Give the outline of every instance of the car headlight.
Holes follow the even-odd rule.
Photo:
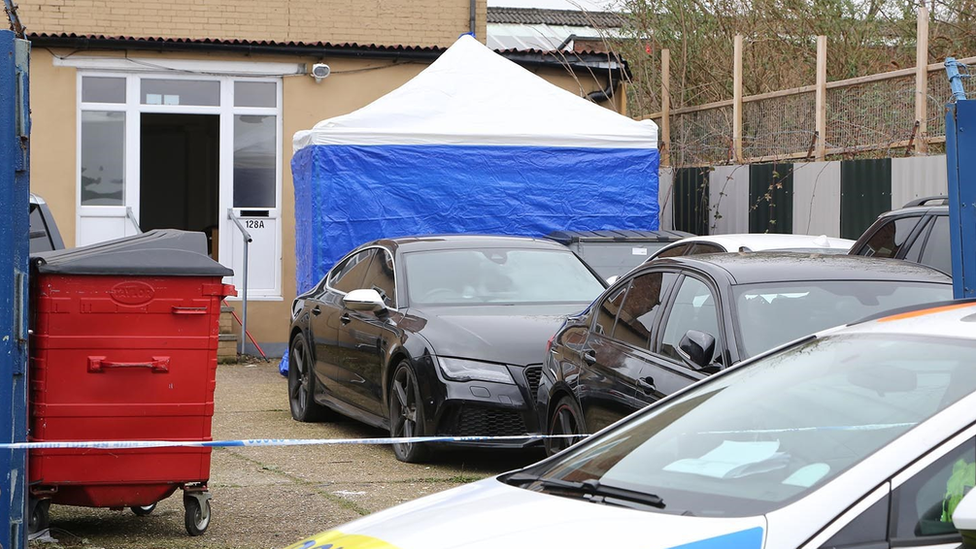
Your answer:
[[[511,384],[515,383],[506,367],[502,365],[470,360],[451,358],[437,357],[437,361],[442,372],[449,379],[456,381],[470,381],[475,380]]]

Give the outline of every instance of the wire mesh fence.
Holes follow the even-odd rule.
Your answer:
[[[915,143],[922,142],[929,153],[941,152],[945,137],[945,105],[952,100],[949,82],[942,66],[929,65],[926,92],[916,94],[916,78],[912,69],[827,84],[825,95],[825,129],[823,137],[817,134],[816,93],[812,86],[792,91],[779,92],[755,98],[745,97],[742,104],[742,156],[736,159],[733,129],[734,108],[727,102],[721,106],[710,105],[699,108],[682,108],[670,116],[670,143],[663,143],[670,154],[671,165],[677,167],[701,166],[814,158],[814,148],[821,137],[827,157],[837,158],[901,156],[916,153]],[[916,101],[925,101],[924,120],[916,122]],[[965,83],[976,100],[976,82],[969,78]],[[654,121],[663,122],[658,114]]]
[[[812,149],[816,136],[816,106],[815,93],[808,92],[748,102],[743,104],[743,155],[748,158],[770,158]]]

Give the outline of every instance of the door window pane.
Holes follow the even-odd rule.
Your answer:
[[[892,540],[909,540],[934,536],[951,536],[958,540],[957,532],[951,521],[951,516],[962,497],[976,485],[976,442],[970,439],[930,465],[900,486],[894,493],[896,503],[892,511],[895,532]]]
[[[110,77],[83,77],[82,82],[82,101],[87,103],[91,102],[104,103],[125,103],[126,97],[126,82],[125,78]]]
[[[220,83],[215,81],[172,80],[161,79],[141,79],[141,103],[149,105],[179,105],[202,106],[219,106],[220,97]]]
[[[920,262],[925,265],[938,269],[946,273],[951,273],[951,266],[949,224],[949,216],[943,215],[935,218],[933,228],[924,244],[925,248],[921,252]],[[918,247],[920,239],[916,239],[915,247]]]
[[[840,549],[844,548],[873,549],[888,549],[887,539],[889,500],[887,495],[881,499],[859,515],[839,531],[820,547],[823,549]]]
[[[650,341],[651,331],[659,310],[663,293],[676,275],[669,273],[656,272],[636,277],[632,282],[624,303],[620,310],[612,337],[640,348],[648,348]]]
[[[623,284],[607,297],[602,303],[598,309],[596,323],[594,329],[597,333],[608,336],[612,333],[615,320],[618,311],[623,301],[628,285]]]
[[[394,266],[392,258],[389,253],[384,250],[377,250],[366,273],[365,278],[362,284],[363,288],[376,290],[383,298],[385,303],[388,307],[395,308],[395,293]]]
[[[667,249],[655,256],[657,258],[673,257],[685,255],[688,250],[690,246],[689,244],[680,244]]]
[[[916,217],[905,217],[883,224],[868,240],[860,255],[889,258],[895,257],[903,244],[920,219]]]
[[[273,108],[277,106],[277,87],[275,82],[235,82],[234,87],[234,103],[236,107],[268,107]]]
[[[361,252],[351,257],[340,267],[333,270],[333,275],[329,282],[330,286],[337,290],[347,293],[353,290],[362,288],[362,283],[367,268],[374,251],[372,248]]]
[[[123,206],[125,170],[124,154],[125,136],[125,112],[82,111],[81,194],[81,204],[88,206],[104,205],[115,206]]]
[[[682,361],[681,356],[678,351],[680,341],[688,330],[695,330],[710,334],[716,339],[715,355],[720,353],[720,341],[716,303],[715,299],[708,287],[701,281],[690,277],[685,277],[679,289],[665,326],[661,352],[667,356]]]
[[[277,144],[276,133],[277,125],[275,116],[235,115],[234,124],[234,208],[274,208],[276,204],[276,160]]]

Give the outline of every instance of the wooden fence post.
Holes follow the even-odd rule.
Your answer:
[[[928,63],[928,9],[923,5],[918,9],[917,16],[916,69],[915,80],[915,117],[918,127],[914,140],[915,154],[923,154],[927,153],[928,138],[926,125],[927,121],[928,75],[927,67]]]
[[[743,55],[743,35],[736,34],[734,40],[733,93],[733,154],[735,163],[740,164],[743,162],[742,138],[742,110],[743,103],[742,99]]]
[[[662,106],[661,127],[661,166],[671,166],[671,160],[670,156],[671,150],[670,127],[670,53],[669,49],[661,49],[661,80],[662,84],[661,95]]]
[[[815,160],[820,161],[825,160],[826,152],[826,134],[827,118],[826,113],[827,85],[827,36],[818,36],[816,44],[817,49],[816,68],[815,116],[817,138],[815,149]]]

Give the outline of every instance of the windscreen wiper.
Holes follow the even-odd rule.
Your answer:
[[[664,508],[665,504],[662,498],[657,495],[635,490],[611,486],[600,483],[597,479],[590,479],[583,481],[569,481],[552,478],[546,478],[530,473],[516,473],[503,480],[509,484],[522,485],[536,483],[543,487],[601,498],[600,502],[607,498],[616,499],[643,504],[658,508]]]

